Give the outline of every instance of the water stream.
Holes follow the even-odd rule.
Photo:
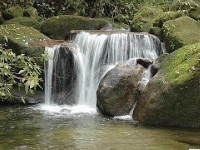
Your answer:
[[[0,106],[0,149],[3,150],[97,150],[101,149],[106,150],[139,150],[143,149],[148,150],[185,150],[197,148],[200,148],[200,144],[191,144],[200,139],[200,130],[168,127],[147,127],[138,125],[132,120],[127,120],[109,119],[101,116],[96,113],[82,113],[63,111],[58,110],[53,112],[45,110],[40,110],[42,106],[37,106],[27,107],[21,106]]]

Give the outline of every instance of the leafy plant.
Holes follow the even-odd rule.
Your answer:
[[[24,54],[18,55],[17,55],[11,51],[13,50],[3,48],[3,45],[0,45],[0,99],[4,100],[15,97],[12,93],[12,91],[13,87],[24,88],[26,93],[33,93],[33,91],[39,86],[40,88],[39,82],[43,80],[40,78],[41,70],[40,66],[38,66],[35,62],[33,58],[25,56]],[[21,97],[23,102],[25,103],[24,101],[24,97]]]

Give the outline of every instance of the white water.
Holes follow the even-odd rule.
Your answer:
[[[96,92],[101,78],[111,69],[118,63],[128,61],[126,62],[132,64],[136,63],[136,57],[145,58],[156,59],[159,53],[162,53],[161,48],[162,47],[158,48],[160,43],[159,39],[151,35],[147,34],[126,33],[112,34],[107,35],[105,34],[91,34],[86,32],[82,32],[77,34],[73,41],[76,46],[76,50],[73,54],[77,78],[76,83],[76,105],[74,106],[62,105],[64,106],[59,106],[53,103],[53,101],[51,97],[52,93],[52,85],[53,63],[53,58],[55,58],[55,51],[60,49],[58,44],[53,47],[47,47],[46,50],[50,57],[45,63],[45,105],[41,105],[41,109],[55,113],[61,112],[62,113],[68,113],[72,114],[77,113],[96,113]],[[143,80],[149,81],[150,77],[150,73],[149,69],[145,72]],[[125,119],[130,119],[130,115],[126,115]],[[120,117],[118,118],[124,119],[124,117]]]
[[[60,46],[58,45],[56,45],[52,47],[45,47],[45,51],[47,51],[48,55],[47,61],[46,59],[44,63],[45,75],[45,104],[49,105],[50,104],[51,104],[52,87],[52,80],[53,70],[53,66],[55,50],[59,48]]]
[[[96,93],[98,86],[99,82],[102,77],[109,69],[114,67],[118,62],[123,62],[129,60],[129,59],[138,57],[154,59],[158,57],[158,53],[159,49],[158,49],[156,44],[158,44],[159,40],[153,36],[148,34],[130,34],[124,33],[105,35],[107,34],[91,34],[86,32],[82,32],[76,35],[73,41],[77,46],[77,53],[75,57],[78,66],[76,71],[78,76],[77,81],[77,91],[76,95],[78,105],[86,105],[95,109],[96,105]]]

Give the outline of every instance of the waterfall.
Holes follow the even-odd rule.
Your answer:
[[[105,73],[119,62],[124,62],[132,58],[140,57],[143,58],[156,59],[160,53],[162,53],[161,49],[161,45],[159,39],[152,35],[143,33],[131,33],[129,32],[109,34],[93,34],[86,32],[79,32],[75,37],[72,42],[77,45],[75,57],[77,65],[76,70],[77,78],[76,91],[76,101],[78,105],[86,105],[90,107],[96,107],[96,93],[100,80]]]
[[[45,104],[49,105],[54,103],[63,104],[82,106],[86,106],[92,108],[96,108],[96,92],[100,81],[103,76],[112,68],[119,62],[136,62],[137,57],[143,58],[156,59],[159,55],[163,53],[162,47],[164,47],[160,42],[158,38],[152,35],[145,33],[133,33],[129,32],[117,33],[107,32],[103,34],[95,33],[84,32],[80,32],[72,39],[72,43],[63,46],[57,45],[51,47],[47,47],[44,49],[48,52],[49,58],[45,62],[44,66],[45,70]],[[150,78],[150,68],[144,73],[144,78]]]
[[[45,104],[49,105],[51,103],[52,89],[52,83],[53,67],[55,50],[59,48],[59,47],[60,46],[56,45],[52,47],[45,47],[45,51],[48,53],[48,57],[46,61],[45,59],[44,65],[45,73]]]

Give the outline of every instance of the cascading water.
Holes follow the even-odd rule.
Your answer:
[[[49,105],[51,103],[52,87],[52,82],[53,68],[53,64],[54,60],[52,59],[54,59],[55,49],[58,49],[59,47],[59,45],[56,45],[52,47],[45,47],[45,51],[47,51],[48,55],[48,57],[46,61],[44,62],[45,76],[45,104]]]
[[[156,59],[159,55],[163,53],[162,48],[163,47],[158,38],[152,35],[145,33],[134,33],[128,32],[118,33],[106,32],[106,34],[102,34],[83,32],[81,32],[76,35],[74,39],[72,40],[73,44],[68,44],[64,46],[55,45],[54,47],[47,47],[46,50],[50,57],[45,63],[45,104],[49,105],[54,103],[63,104],[71,104],[82,107],[75,108],[77,109],[72,111],[71,107],[63,108],[71,111],[69,112],[80,110],[80,109],[84,112],[88,112],[88,107],[92,108],[92,112],[96,111],[96,92],[101,78],[105,75],[107,71],[114,67],[118,63],[127,61],[127,63],[131,62],[132,65],[138,57],[143,58]],[[144,74],[144,79],[150,78],[149,71]],[[66,101],[72,101],[74,102],[67,103]],[[51,107],[50,109],[55,109]]]
[[[77,46],[77,53],[75,58],[78,66],[76,71],[78,76],[77,79],[77,90],[76,97],[78,105],[86,105],[90,107],[96,107],[96,93],[100,79],[106,72],[108,70],[114,66],[119,62],[123,62],[133,58],[139,57],[153,59],[157,58],[159,54],[163,53],[161,50],[161,45],[159,39],[152,35],[147,34],[124,32],[126,33],[102,34],[91,34],[87,32],[82,32],[77,34],[73,41]]]

